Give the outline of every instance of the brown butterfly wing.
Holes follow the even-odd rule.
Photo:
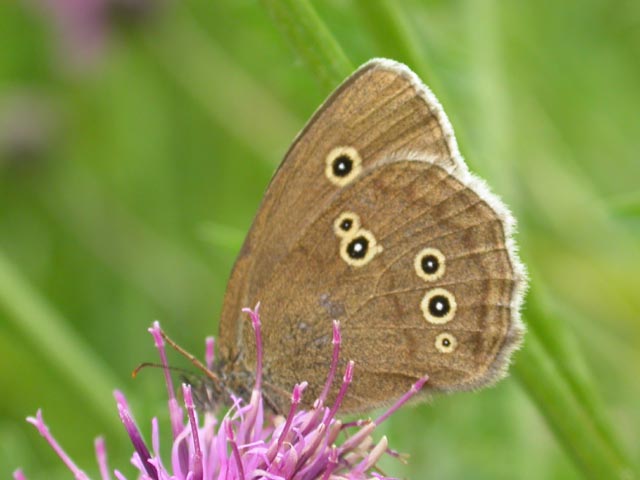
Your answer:
[[[420,151],[438,158],[446,167],[456,167],[457,148],[447,121],[434,98],[427,99],[424,88],[412,72],[401,64],[385,60],[374,60],[362,66],[335,91],[314,115],[293,143],[268,188],[234,267],[224,301],[220,330],[221,353],[228,358],[234,358],[238,352],[238,344],[244,324],[241,320],[240,309],[255,302],[255,294],[264,284],[273,266],[286,256],[296,238],[295,232],[304,228],[320,214],[336,193],[336,188],[324,180],[325,158],[332,148],[341,145],[351,145],[362,154],[364,168],[409,151]]]
[[[491,380],[502,369],[519,333],[517,311],[522,281],[517,260],[508,242],[508,214],[494,197],[470,177],[459,155],[447,120],[433,97],[406,68],[386,61],[376,61],[362,67],[334,93],[295,142],[271,184],[232,275],[224,307],[221,329],[223,352],[230,360],[239,354],[246,369],[251,369],[255,361],[253,334],[240,318],[240,308],[262,300],[263,335],[265,346],[265,380],[282,393],[280,401],[284,403],[293,384],[306,379],[312,387],[311,399],[324,382],[331,357],[331,319],[341,319],[344,342],[341,361],[356,360],[356,378],[344,405],[346,410],[363,410],[390,401],[422,375],[430,374],[429,389],[450,390],[475,387]],[[335,231],[334,222],[344,212],[354,213],[382,250],[363,266],[350,265],[339,252],[345,244]],[[334,147],[351,147],[361,159],[361,172],[345,185],[335,185],[327,178],[326,159]],[[419,305],[427,290],[446,288],[457,304],[455,317],[444,326],[427,322]],[[430,246],[442,252],[446,260],[446,272],[440,279],[428,282],[416,275],[414,260],[420,250]],[[445,333],[456,342],[456,351],[445,355],[436,348],[436,338]]]

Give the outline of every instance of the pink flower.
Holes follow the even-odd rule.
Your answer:
[[[211,411],[199,416],[193,400],[191,386],[183,384],[184,407],[179,406],[167,367],[165,368],[172,432],[171,458],[164,461],[159,454],[161,435],[156,417],[151,422],[151,448],[146,443],[123,395],[116,391],[115,395],[119,414],[134,447],[132,462],[139,472],[137,478],[145,480],[247,480],[254,479],[281,480],[347,479],[351,480],[387,478],[373,471],[379,458],[386,453],[395,454],[388,449],[386,436],[374,444],[370,436],[377,426],[421,389],[428,378],[421,379],[386,412],[374,421],[361,421],[344,424],[335,416],[352,380],[354,363],[348,363],[338,395],[333,405],[325,406],[324,402],[336,372],[341,342],[338,322],[334,322],[333,359],[325,387],[311,410],[300,410],[299,406],[307,384],[304,382],[293,387],[290,409],[286,417],[265,414],[264,403],[261,390],[262,350],[259,315],[257,306],[255,310],[248,310],[255,330],[258,359],[255,385],[248,403],[239,398],[232,397],[233,405],[220,420]],[[48,442],[78,480],[89,478],[68,456],[50,433],[39,410],[35,416],[28,419]],[[111,479],[103,440],[99,438],[96,442],[96,453],[102,480]],[[162,364],[166,367],[165,336],[157,321],[150,330],[160,354]],[[207,339],[206,362],[209,369],[213,363],[213,339]],[[27,480],[20,470],[14,473],[15,480]],[[118,480],[126,478],[116,469],[113,473]],[[350,435],[341,441],[342,435],[348,429]]]

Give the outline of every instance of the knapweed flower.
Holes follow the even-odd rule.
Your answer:
[[[138,471],[137,478],[144,480],[246,480],[254,479],[277,480],[332,480],[345,479],[352,480],[388,478],[376,471],[376,461],[386,453],[391,454],[385,436],[375,444],[370,436],[377,426],[421,389],[428,378],[422,378],[388,410],[375,421],[367,420],[345,424],[335,416],[352,380],[354,363],[348,362],[337,398],[332,405],[325,405],[325,399],[333,381],[338,363],[341,339],[338,322],[334,322],[332,363],[324,389],[310,410],[298,409],[307,383],[296,384],[292,391],[290,408],[286,416],[274,415],[266,411],[261,389],[261,371],[262,357],[258,355],[255,385],[249,402],[232,396],[232,406],[220,420],[212,411],[197,412],[190,385],[183,384],[184,408],[180,406],[175,394],[168,367],[165,349],[166,336],[157,323],[149,330],[153,336],[164,368],[169,400],[169,409],[172,431],[172,446],[170,459],[164,461],[160,455],[161,432],[156,417],[151,422],[151,447],[146,443],[121,392],[115,393],[119,414],[135,450],[131,461]],[[48,442],[78,480],[89,478],[68,456],[50,433],[39,410],[36,416],[28,419]],[[107,480],[111,478],[107,464],[105,443],[99,438],[96,442],[96,452],[101,478]],[[254,310],[246,310],[250,315],[256,336],[257,351],[262,352],[258,307]],[[213,339],[206,339],[206,368],[212,369],[213,361]],[[27,480],[21,470],[14,473],[15,480]],[[127,478],[116,469],[113,474],[119,480]]]

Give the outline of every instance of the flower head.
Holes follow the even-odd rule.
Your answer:
[[[198,414],[191,385],[182,384],[184,407],[179,406],[167,366],[165,343],[167,337],[156,322],[150,330],[155,340],[166,375],[172,431],[171,458],[164,462],[160,455],[160,431],[157,419],[152,419],[151,448],[145,441],[124,396],[118,391],[115,395],[119,414],[134,447],[132,463],[138,470],[138,478],[144,480],[207,480],[220,479],[237,480],[252,479],[281,480],[347,479],[351,480],[388,478],[374,471],[379,457],[389,452],[386,436],[375,444],[370,436],[377,426],[422,388],[427,378],[422,378],[386,412],[375,421],[367,420],[343,424],[336,414],[353,378],[353,361],[347,364],[338,396],[332,406],[324,404],[336,372],[340,348],[339,322],[334,322],[334,349],[330,371],[325,388],[310,410],[299,409],[307,384],[303,382],[294,386],[291,397],[291,405],[286,416],[272,415],[266,412],[261,387],[261,352],[260,319],[257,306],[255,310],[248,310],[255,330],[258,359],[255,384],[249,401],[232,396],[232,406],[221,419],[210,411]],[[37,415],[28,419],[48,442],[78,480],[89,478],[69,457],[51,435],[39,410]],[[96,452],[102,480],[110,479],[104,442],[99,438],[96,442]],[[210,367],[213,361],[213,340],[207,339],[206,364]],[[14,475],[15,480],[27,480],[22,472],[18,470]],[[122,473],[115,469],[114,474],[118,480],[126,479]],[[341,440],[346,430],[349,434],[348,438]]]

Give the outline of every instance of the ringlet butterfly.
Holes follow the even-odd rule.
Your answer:
[[[424,398],[432,393],[476,389],[502,378],[513,350],[520,344],[524,329],[519,315],[526,279],[513,239],[514,221],[506,206],[467,167],[458,150],[452,128],[438,100],[407,66],[387,59],[374,59],[361,66],[327,99],[296,138],[269,185],[232,271],[223,305],[218,344],[221,358],[215,369],[225,384],[216,388],[245,396],[250,391],[256,359],[255,336],[241,308],[261,302],[264,391],[276,410],[287,410],[293,384],[308,381],[307,400],[316,398],[325,381],[332,357],[332,320],[340,320],[342,336],[341,363],[355,360],[355,375],[342,406],[342,413],[371,410],[395,399],[426,373],[430,378],[418,396]]]

